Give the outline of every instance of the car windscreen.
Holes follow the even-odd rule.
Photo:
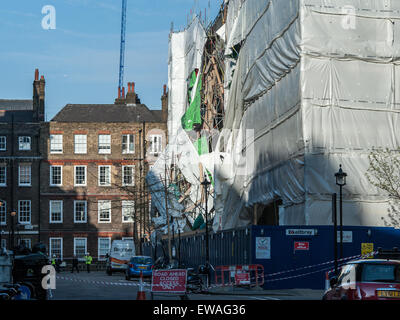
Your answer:
[[[400,282],[400,269],[398,265],[392,264],[374,264],[364,264],[362,271],[361,281],[365,282]]]
[[[135,257],[131,259],[131,262],[137,264],[152,264],[153,262],[151,258],[147,257]]]

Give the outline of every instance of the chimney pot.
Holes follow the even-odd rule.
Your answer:
[[[41,78],[41,80],[45,80],[44,77],[44,75],[42,75]]]
[[[131,84],[131,88],[132,92],[135,92],[135,84],[133,81]]]
[[[125,89],[126,88],[122,87],[122,98],[125,98]]]
[[[39,79],[39,70],[37,69],[35,69],[35,81],[38,81]]]
[[[166,87],[167,87],[164,83],[163,88],[163,93],[165,97],[166,95]]]
[[[118,87],[118,98],[121,98],[121,89],[122,88]]]

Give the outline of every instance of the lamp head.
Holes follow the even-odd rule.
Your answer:
[[[339,171],[336,173],[335,174],[336,180],[336,184],[340,186],[342,186],[346,185],[346,178],[347,174],[342,170],[342,166],[340,165]]]

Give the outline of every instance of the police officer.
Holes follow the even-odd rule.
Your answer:
[[[55,254],[54,253],[51,261],[51,265],[55,268],[56,272],[60,272],[59,263],[58,259],[57,259]]]
[[[85,257],[85,260],[87,268],[87,272],[90,273],[90,266],[92,262],[92,258],[89,253],[90,252],[88,252]]]
[[[51,265],[54,267],[56,267],[56,256],[54,253],[51,261]]]

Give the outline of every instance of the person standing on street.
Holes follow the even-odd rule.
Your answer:
[[[73,257],[72,264],[72,268],[71,272],[72,274],[75,268],[78,274],[79,272],[78,264],[78,260],[75,254]]]
[[[88,252],[85,257],[85,260],[87,268],[87,272],[90,273],[90,266],[92,262],[92,257],[91,257],[89,252]]]
[[[60,272],[59,263],[59,262],[55,254],[53,254],[53,257],[51,261],[51,264],[55,269],[58,274]]]

